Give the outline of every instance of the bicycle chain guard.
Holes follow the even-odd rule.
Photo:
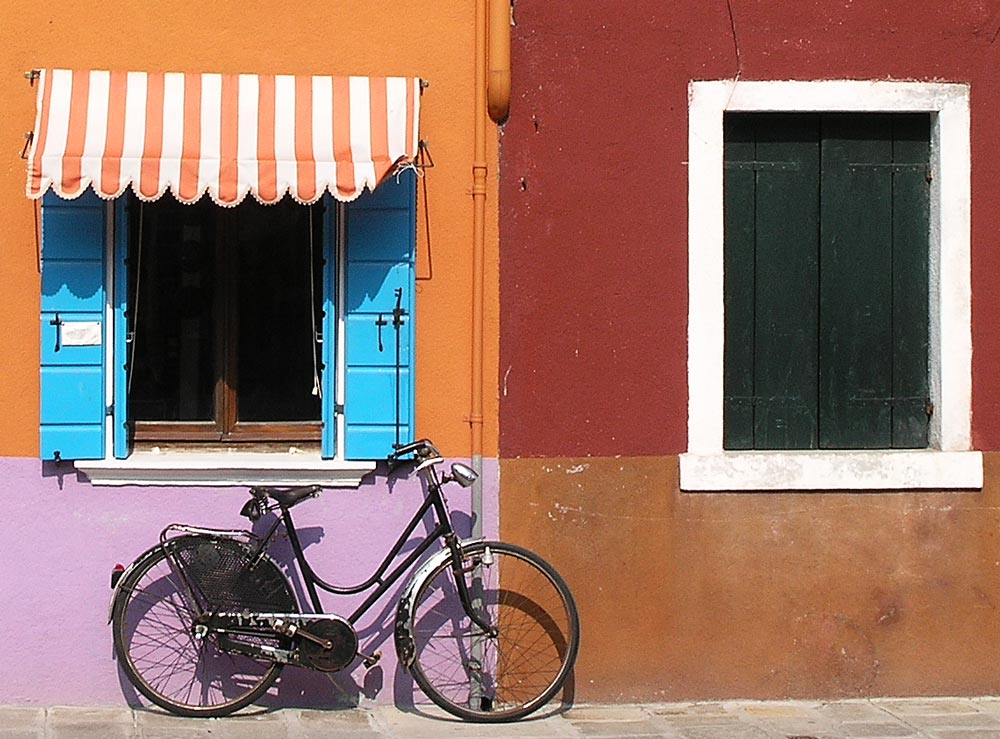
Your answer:
[[[310,620],[302,624],[299,628],[300,641],[298,647],[299,661],[301,666],[324,672],[332,672],[337,671],[349,665],[357,654],[359,644],[357,634],[349,622],[338,618]],[[311,636],[332,643],[331,648],[327,649],[310,639],[300,637],[303,630]]]

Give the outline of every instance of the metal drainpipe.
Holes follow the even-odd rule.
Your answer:
[[[482,468],[483,430],[484,340],[483,336],[484,270],[486,183],[487,178],[485,117],[486,99],[487,0],[476,0],[474,107],[474,147],[472,192],[473,204],[473,234],[472,301],[471,311],[472,329],[471,404],[469,418],[471,433],[472,465],[481,474],[472,488],[473,537],[483,536],[483,487]]]
[[[472,463],[480,475],[472,489],[473,537],[483,536],[483,479],[482,475],[484,415],[483,405],[484,389],[484,266],[487,182],[486,143],[486,111],[494,122],[503,121],[508,115],[510,94],[510,0],[476,0],[475,39],[474,153],[472,190],[473,206],[472,330],[471,402],[470,415]]]
[[[512,12],[510,0],[489,0],[488,57],[488,70],[487,105],[490,118],[497,123],[501,123],[508,117],[511,87],[511,34]]]

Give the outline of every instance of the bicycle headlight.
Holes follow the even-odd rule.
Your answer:
[[[478,473],[470,467],[461,463],[454,463],[451,468],[452,478],[462,486],[466,488],[471,486],[478,479]]]

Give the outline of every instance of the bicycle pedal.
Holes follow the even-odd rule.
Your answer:
[[[361,655],[363,658],[363,665],[368,669],[370,669],[376,665],[380,660],[382,656],[382,651],[378,651],[371,655]]]

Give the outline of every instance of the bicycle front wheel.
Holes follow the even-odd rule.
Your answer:
[[[518,546],[499,542],[475,542],[462,545],[462,573],[476,614],[497,631],[493,636],[472,621],[462,604],[450,558],[435,568],[416,590],[409,618],[413,650],[412,675],[419,686],[434,703],[451,713],[467,720],[490,722],[512,721],[531,713],[552,699],[564,684],[574,664],[579,644],[579,618],[572,595],[562,578],[550,565],[533,553]]]
[[[120,584],[112,612],[114,642],[118,660],[130,682],[151,702],[179,716],[220,717],[246,706],[264,694],[280,673],[282,664],[246,655],[256,647],[288,648],[288,640],[269,633],[218,634],[196,628],[195,617],[208,608],[237,605],[244,593],[261,587],[270,594],[265,598],[285,611],[298,611],[281,571],[267,558],[252,565],[244,547],[236,541],[202,536],[188,536],[169,541],[170,556],[162,546],[149,551]],[[177,564],[193,570],[182,575]],[[197,583],[191,580],[208,578],[210,582]],[[224,601],[216,602],[221,592]]]

